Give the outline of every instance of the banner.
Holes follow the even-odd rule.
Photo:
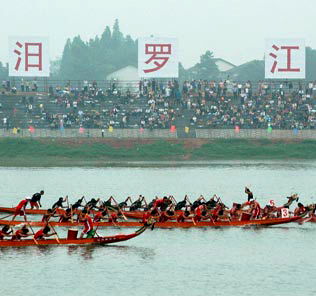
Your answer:
[[[10,36],[9,39],[9,76],[40,77],[48,77],[50,73],[49,45],[47,37],[21,36]]]
[[[138,39],[138,69],[139,77],[144,78],[178,78],[178,43],[176,38],[163,38],[145,37]]]
[[[265,78],[272,79],[305,79],[305,68],[306,64],[305,59],[305,39],[266,39],[265,46]]]

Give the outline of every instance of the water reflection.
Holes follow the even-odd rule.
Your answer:
[[[111,255],[113,255],[113,252],[119,255],[135,255],[140,257],[141,259],[146,260],[151,260],[155,255],[155,254],[154,250],[150,248],[131,246],[106,245],[90,245],[88,246],[68,246],[68,255],[73,256],[73,255],[77,255],[81,256],[84,260],[90,260],[94,258],[94,254],[96,254],[100,255],[99,251],[106,249],[108,249],[108,251],[111,251]],[[104,253],[101,254],[104,255]]]

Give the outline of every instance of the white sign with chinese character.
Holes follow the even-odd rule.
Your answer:
[[[305,79],[305,69],[306,65],[305,56],[305,39],[266,39],[265,46],[265,78],[274,79]]]
[[[9,76],[15,76],[48,77],[50,73],[49,45],[47,37],[11,36],[13,37],[9,37]]]
[[[177,78],[179,73],[178,66],[179,61],[178,58],[178,43],[176,38],[163,38],[146,37],[138,39],[138,69],[139,77],[144,78]]]

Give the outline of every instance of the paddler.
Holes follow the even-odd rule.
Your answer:
[[[92,198],[88,203],[87,201],[86,208],[88,208],[90,210],[96,209],[100,209],[99,208],[97,205],[100,200],[100,198],[96,199]]]
[[[187,194],[184,199],[185,200],[183,200],[179,202],[175,205],[175,211],[179,211],[186,207],[187,199]]]
[[[0,240],[2,240],[5,238],[3,237],[8,237],[12,236],[13,231],[10,227],[9,225],[5,225],[0,231]]]
[[[72,206],[72,210],[76,210],[80,207],[82,207],[82,203],[84,199],[84,196],[81,197],[83,198],[78,199]]]
[[[12,235],[12,240],[20,240],[22,238],[27,237],[32,235],[26,224],[24,224],[20,229],[16,230],[13,236]]]
[[[27,221],[26,219],[26,215],[25,210],[27,205],[30,201],[31,199],[30,197],[26,197],[26,198],[19,202],[20,203],[16,206],[13,218],[12,217],[12,221],[14,221],[16,217],[16,216],[20,215],[18,216],[24,216],[24,220]]]
[[[41,198],[43,194],[44,196],[44,190],[42,190],[38,193],[34,193],[31,199],[30,206],[31,204],[31,208],[32,210],[35,206],[36,209],[39,209],[39,207],[42,207],[41,202]]]
[[[204,218],[207,214],[207,210],[205,202],[195,208],[194,211],[194,216],[193,218],[195,222],[198,222],[202,220],[202,216],[204,216]]]
[[[248,199],[248,203],[252,198],[253,200],[253,194],[248,187],[245,187],[245,193],[246,193],[248,197],[247,201]]]
[[[305,214],[307,211],[305,207],[302,203],[298,203],[298,207],[294,210],[294,216],[299,216]]]
[[[251,219],[255,219],[259,218],[261,212],[261,208],[259,203],[256,200],[252,199],[253,200],[249,200],[243,204],[242,203],[242,208],[246,206],[249,206],[249,212],[251,215]]]
[[[55,215],[56,208],[55,210],[50,209],[49,208],[45,214],[44,214],[42,218],[42,222],[48,223],[51,218],[53,217],[57,217],[59,216]]]
[[[182,222],[186,222],[184,221],[189,218],[190,213],[191,212],[186,209],[185,211],[180,211],[182,212],[178,213],[176,220],[178,223]]]
[[[80,222],[81,222],[84,224],[84,228],[82,233],[81,234],[80,238],[83,238],[84,234],[85,235],[89,236],[93,230],[93,221],[91,217],[89,215],[87,210],[85,209],[84,209],[81,214],[80,218]]]
[[[118,218],[118,214],[116,212],[113,212],[109,215],[108,222],[114,223],[117,222]]]
[[[58,199],[58,201],[53,204],[52,209],[64,208],[63,203],[66,202],[68,197],[66,196],[65,198],[61,197]]]
[[[167,221],[173,218],[174,218],[175,212],[172,210],[165,210],[167,211],[162,211],[159,216],[158,222],[161,222],[162,223]]]
[[[52,236],[56,234],[55,232],[50,234],[49,233],[51,230],[49,226],[47,225],[45,226],[41,229],[37,231],[34,235],[34,239],[37,240],[41,240],[46,238],[44,237],[48,237]]]
[[[103,209],[100,209],[95,215],[93,221],[94,222],[100,222],[105,219],[108,214],[108,211]]]
[[[218,202],[214,199],[217,198],[216,194],[214,194],[210,199],[210,200],[206,202],[206,206],[208,209],[212,209],[216,207],[217,203]]]
[[[155,209],[160,209],[161,211],[165,211],[167,209],[168,205],[169,205],[173,202],[166,196],[165,196],[161,199],[159,199],[155,200],[153,207]]]
[[[233,203],[233,205],[229,212],[231,219],[235,220],[239,220],[239,219],[241,215],[241,204],[235,203]]]
[[[72,216],[72,210],[69,208],[67,208],[65,212],[62,214],[60,214],[60,217],[59,222],[69,222],[71,220]]]

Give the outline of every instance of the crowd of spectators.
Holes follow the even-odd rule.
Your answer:
[[[0,116],[3,127],[8,128],[15,126],[24,127],[30,126],[55,129],[72,128],[123,128],[169,128],[173,125],[190,126],[196,128],[260,128],[272,127],[278,129],[312,129],[316,127],[316,82],[296,83],[286,81],[277,83],[263,81],[258,83],[223,81],[218,82],[201,80],[185,81],[180,85],[176,80],[171,81],[155,80],[143,80],[136,84],[122,87],[120,83],[113,81],[105,87],[98,82],[83,81],[81,87],[75,87],[68,83],[61,86],[47,86],[48,95],[42,92],[36,81],[23,81],[17,86],[8,81],[3,81],[2,86],[2,95],[0,99]]]

